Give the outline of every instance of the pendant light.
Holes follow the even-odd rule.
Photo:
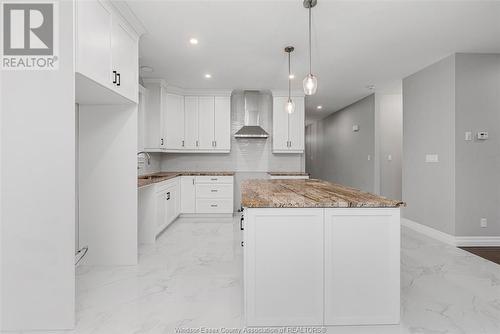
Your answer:
[[[308,9],[309,17],[308,33],[309,41],[309,73],[303,81],[303,88],[306,95],[315,95],[317,88],[317,78],[312,73],[312,59],[311,55],[312,51],[311,42],[311,11],[312,7],[316,6],[318,0],[303,0],[303,6]]]
[[[295,109],[295,105],[291,98],[291,82],[292,78],[291,67],[291,52],[295,51],[293,46],[289,46],[284,49],[288,54],[288,99],[285,105],[285,109],[289,114],[293,113]]]

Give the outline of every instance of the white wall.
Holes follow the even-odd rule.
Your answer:
[[[60,46],[59,69],[55,71],[0,71],[1,89],[1,230],[1,321],[0,326],[2,330],[68,329],[74,327],[75,281],[74,253],[75,229],[75,128],[73,46],[73,1],[59,1]]]
[[[137,105],[113,105],[107,106],[79,105],[79,229],[80,247],[89,246],[87,256],[82,260],[82,264],[103,265],[133,265],[137,263],[137,133]]]

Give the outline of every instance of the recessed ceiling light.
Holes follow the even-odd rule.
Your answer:
[[[198,39],[194,38],[190,38],[189,42],[191,43],[189,44],[196,45],[198,44]]]
[[[143,72],[149,72],[147,73],[153,72],[153,68],[149,66],[141,66],[140,69]]]
[[[294,74],[290,74],[289,77],[289,79],[294,79],[295,77],[295,75]]]
[[[211,74],[205,74],[205,78],[209,79],[213,76]]]
[[[320,110],[324,107],[322,105],[318,105],[316,108],[319,110]]]

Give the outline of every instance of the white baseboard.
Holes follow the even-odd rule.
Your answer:
[[[186,214],[184,213],[179,215],[180,218],[230,218],[232,219],[234,215],[234,213],[224,213],[204,214]]]
[[[476,237],[455,237],[456,239],[456,245],[459,247],[500,247],[500,237],[489,237],[480,236]]]
[[[401,224],[406,227],[423,234],[434,239],[441,241],[450,245],[456,246],[456,242],[455,237],[451,235],[430,227],[405,218],[401,218]]]
[[[474,236],[455,236],[442,232],[438,230],[414,221],[405,218],[401,218],[401,223],[402,225],[427,236],[443,242],[450,245],[460,247],[500,247],[500,237]]]

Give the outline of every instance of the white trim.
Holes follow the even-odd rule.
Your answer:
[[[401,223],[402,225],[427,236],[453,246],[460,247],[500,247],[500,237],[482,236],[455,236],[442,232],[438,230],[414,221],[405,218],[401,218]]]
[[[456,246],[456,242],[455,237],[451,235],[430,227],[405,218],[401,218],[401,225],[423,234],[434,239],[441,241],[450,245]]]
[[[500,237],[475,236],[470,236],[468,237],[456,237],[456,245],[459,247],[500,247]]]
[[[111,0],[110,3],[116,10],[122,18],[124,20],[128,23],[137,35],[139,37],[148,32],[143,24],[137,17],[125,1],[121,1]]]

